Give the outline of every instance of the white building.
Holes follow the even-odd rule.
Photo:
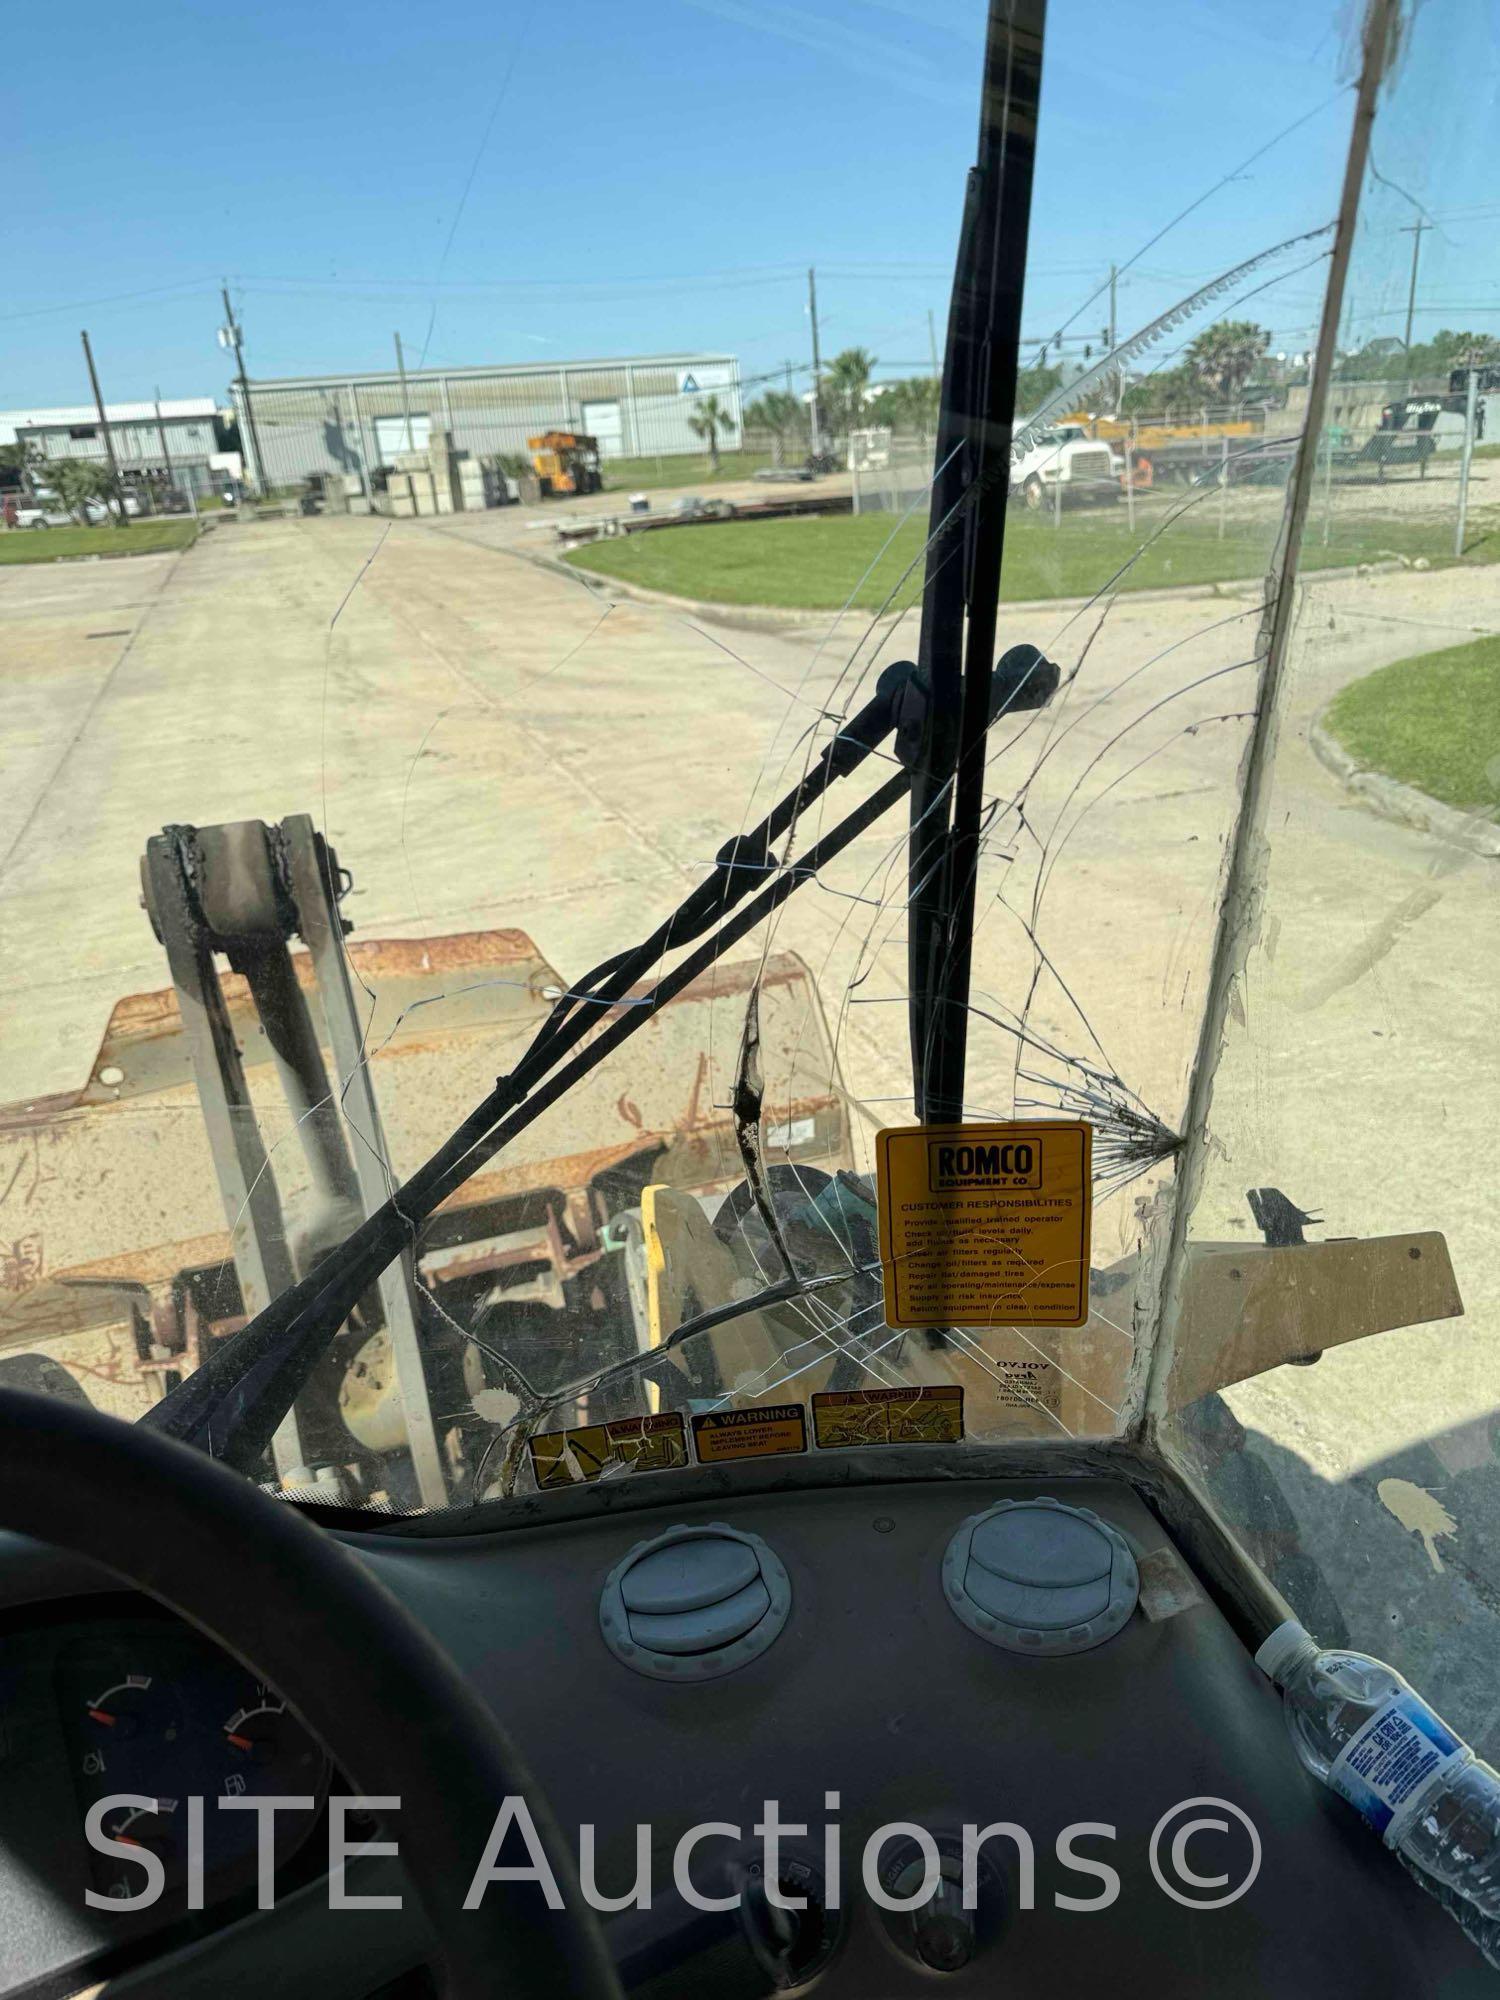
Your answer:
[[[371,473],[407,449],[424,450],[433,429],[448,432],[460,453],[526,457],[528,437],[556,429],[595,436],[603,459],[698,454],[706,448],[691,424],[703,400],[712,395],[730,420],[718,436],[722,448],[736,449],[741,441],[740,369],[734,356],[698,353],[599,360],[408,370],[404,382],[395,370],[248,381],[252,422],[248,422],[238,381],[230,389],[247,460],[263,451],[265,484],[296,485],[315,474],[361,475],[368,492]]]
[[[123,478],[170,479],[172,484],[204,493],[211,489],[210,460],[218,452],[218,407],[211,397],[104,405],[114,456]],[[0,444],[23,442],[42,460],[85,459],[102,464],[108,459],[97,410],[90,406],[0,411]]]

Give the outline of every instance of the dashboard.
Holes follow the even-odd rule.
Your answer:
[[[915,1993],[1191,1995],[1483,2000],[1495,1982],[1461,1934],[1292,1756],[1276,1696],[1140,1491],[1123,1477],[976,1477],[970,1452],[864,1476],[848,1464],[758,1476],[743,1468],[644,1475],[611,1489],[542,1498],[481,1532],[438,1533],[434,1522],[344,1534],[347,1545],[445,1646],[517,1740],[570,1844],[591,1825],[600,1885],[630,1885],[646,1826],[655,1903],[605,1920],[627,1991],[660,2000],[712,1991],[728,2000],[789,1986],[833,2000],[881,2000]],[[417,1907],[342,1921],[327,1908],[320,1820],[330,1769],[284,1700],[189,1629],[38,1544],[0,1536],[0,1954],[0,1994],[48,2000],[101,1980],[101,2000],[207,2000],[264,1990],[348,2000],[424,1991],[431,1944]],[[1045,1658],[1005,1648],[957,1598],[952,1550],[1007,1501],[1084,1510],[1127,1550],[1142,1587],[1133,1610],[1107,1603],[1085,1649]],[[774,1968],[674,1900],[672,1853],[689,1828],[709,1819],[734,1829],[694,1865],[732,1871],[768,1798],[807,1835],[784,1846],[784,1871],[819,1903],[834,1854],[843,1893]],[[946,1860],[962,1824],[1018,1823],[1035,1852],[1030,1872],[1012,1838],[987,1847],[978,1917],[924,1937],[874,1897],[860,1855],[877,1827],[929,1829]],[[1226,1801],[1253,1822],[1260,1852],[1246,1892],[1211,1910],[1176,1902],[1154,1875],[1152,1833],[1179,1803]],[[189,1909],[181,1797],[307,1797],[307,1811],[278,1815],[276,1907],[256,1909],[255,1813],[222,1813],[206,1850],[201,1911]],[[141,1869],[89,1848],[82,1821],[105,1785],[154,1798],[155,1808],[105,1830],[157,1852],[173,1894],[146,1920],[85,1904]],[[658,1662],[696,1647],[742,1645],[735,1606],[764,1588],[777,1624],[720,1672],[645,1671],[629,1650],[648,1633]],[[723,1573],[674,1601],[644,1561],[672,1530],[709,1537]],[[1064,1844],[1074,1822],[1094,1828],[1076,1851],[1109,1862],[1118,1892],[1106,1901]],[[913,1867],[909,1837],[881,1858],[877,1880],[897,1887]],[[634,1625],[624,1644],[607,1623],[620,1594]]]

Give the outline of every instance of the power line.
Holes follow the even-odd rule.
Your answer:
[[[0,314],[0,320],[16,320],[87,309],[97,306],[162,296],[179,291],[186,292],[214,286],[211,276],[89,298],[40,307],[32,307]]]
[[[439,260],[433,282],[434,293],[429,322],[418,364],[419,369],[425,361],[437,318],[436,287],[440,282],[481,163],[535,17],[538,0],[534,0],[513,46],[509,60],[480,137]]]
[[[1143,244],[1118,270],[1117,276],[1130,270],[1158,243],[1183,221],[1223,188],[1301,127],[1346,95],[1350,86],[1341,86],[1335,92],[1274,135],[1191,202]],[[1089,295],[1059,327],[1055,340],[1104,294],[1110,284],[1108,279]]]
[[[783,282],[801,278],[804,267],[799,265],[742,266],[697,274],[624,274],[578,279],[529,277],[525,278],[432,280],[419,276],[366,275],[319,278],[306,275],[235,274],[238,285],[282,285],[312,290],[380,286],[426,291],[437,289],[499,290],[544,288],[564,292],[603,286],[617,288],[699,285],[722,281],[746,284]]]

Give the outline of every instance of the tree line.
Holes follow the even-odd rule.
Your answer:
[[[1086,394],[1090,408],[1115,407],[1121,415],[1183,414],[1239,402],[1253,383],[1266,374],[1270,333],[1251,321],[1223,320],[1198,333],[1173,363],[1138,374],[1126,373],[1122,383],[1107,378]],[[854,430],[873,425],[925,438],[935,435],[941,388],[935,377],[915,377],[876,385],[871,379],[878,358],[857,346],[834,356],[822,373],[818,402],[823,436],[842,441]],[[785,456],[806,451],[811,435],[809,395],[771,389],[744,409],[745,427],[771,435]],[[1065,385],[1062,367],[1038,362],[1018,370],[1016,408],[1018,420],[1031,416]]]

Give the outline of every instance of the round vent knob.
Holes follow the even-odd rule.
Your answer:
[[[944,1590],[955,1613],[964,1624],[990,1642],[1011,1651],[1053,1656],[1081,1652],[1100,1644],[1121,1630],[1136,1605],[1139,1585],[1136,1564],[1121,1534],[1092,1512],[1044,1497],[1029,1501],[1004,1501],[964,1522],[949,1543],[943,1566]]]
[[[723,1675],[761,1655],[783,1629],[790,1611],[791,1589],[784,1566],[763,1540],[720,1524],[701,1527],[678,1526],[633,1548],[608,1575],[600,1602],[601,1631],[612,1652],[634,1670],[659,1679],[703,1680]]]

